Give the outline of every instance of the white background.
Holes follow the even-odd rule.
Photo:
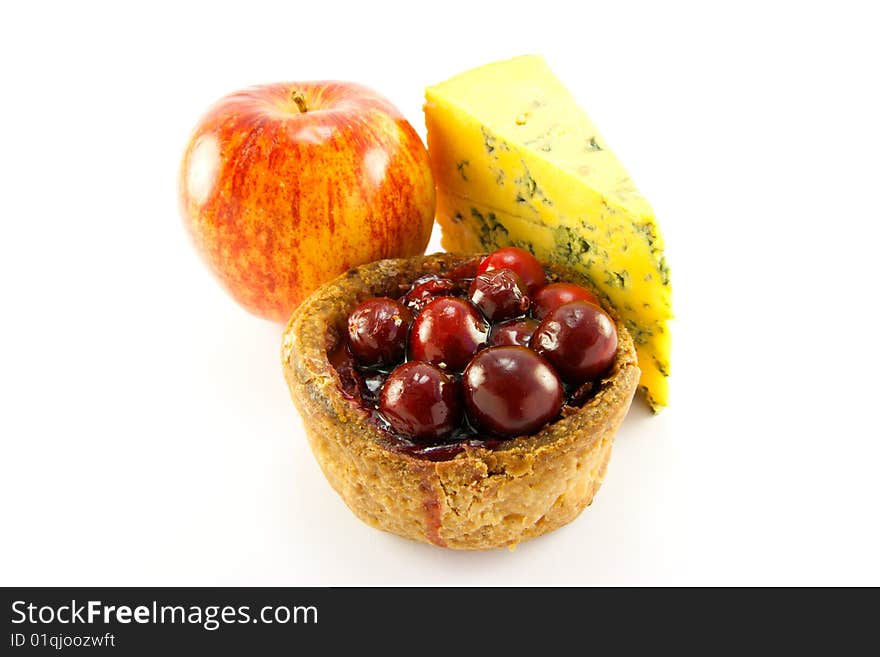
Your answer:
[[[0,528],[0,585],[317,585],[880,584],[877,403],[878,184],[880,180],[877,24],[865,2],[604,3],[535,1],[410,3],[248,2],[132,6],[122,3],[28,3],[0,10],[2,253]],[[394,101],[423,136],[422,87],[489,60],[541,52],[586,108],[653,204],[667,241],[675,292],[673,405],[655,418],[637,401],[618,435],[607,478],[593,505],[573,524],[515,549],[465,554],[409,542],[362,525],[330,489],[310,453],[280,372],[280,326],[252,317],[235,305],[213,280],[189,244],[176,209],[178,158],[198,117],[217,97],[253,83],[322,78],[350,79],[372,86]]]

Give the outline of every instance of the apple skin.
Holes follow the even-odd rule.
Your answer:
[[[430,238],[435,209],[435,191],[426,149],[416,132],[390,102],[369,88],[350,82],[316,81],[255,86],[223,97],[199,121],[184,153],[179,178],[180,211],[198,252],[234,299],[254,315],[285,323],[295,309],[313,290],[352,267],[379,259],[423,254]]]

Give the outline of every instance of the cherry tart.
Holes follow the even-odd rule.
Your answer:
[[[375,262],[354,269],[314,292],[293,314],[282,339],[282,361],[285,377],[314,454],[327,479],[357,516],[370,525],[405,537],[452,548],[481,549],[510,545],[544,534],[573,520],[590,504],[601,483],[610,456],[613,437],[632,400],[640,374],[631,337],[611,307],[604,303],[588,279],[571,270],[540,263],[524,250],[508,248],[484,256],[445,254]]]

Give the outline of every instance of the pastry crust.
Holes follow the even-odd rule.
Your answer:
[[[348,315],[357,303],[375,295],[396,297],[420,275],[446,272],[477,257],[443,253],[404,259],[379,261],[355,268],[317,290],[294,312],[282,339],[282,366],[293,400],[300,413],[313,452],[328,481],[358,517],[371,526],[412,539],[456,549],[484,549],[513,545],[557,528],[575,519],[591,502],[602,481],[611,453],[613,437],[630,405],[640,375],[632,339],[613,309],[603,304],[616,323],[619,343],[616,361],[597,394],[576,411],[548,425],[534,435],[512,439],[493,449],[469,447],[451,460],[434,462],[394,450],[392,439],[370,422],[367,411],[344,395],[326,353],[340,341]],[[589,280],[574,271],[551,265],[546,267],[550,278],[580,284],[595,291]]]

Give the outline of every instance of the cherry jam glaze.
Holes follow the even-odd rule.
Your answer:
[[[397,300],[379,297],[361,302],[349,317],[348,332],[328,354],[344,396],[364,409],[386,437],[385,447],[431,461],[449,460],[469,448],[493,449],[518,436],[530,435],[550,423],[571,414],[597,394],[616,354],[616,328],[590,290],[570,283],[548,280],[544,267],[525,250],[509,248],[467,262],[449,271],[423,276],[401,289]],[[576,326],[565,326],[576,318]]]

